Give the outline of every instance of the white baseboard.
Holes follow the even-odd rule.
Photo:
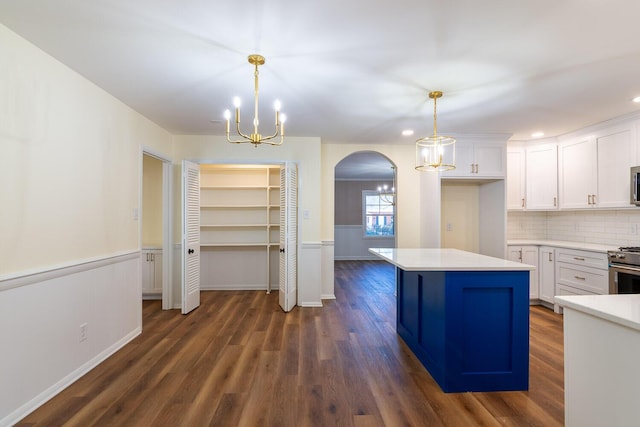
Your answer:
[[[137,328],[131,332],[108,348],[48,388],[41,393],[12,412],[0,421],[0,426],[10,426],[16,423],[32,412],[69,386],[119,350],[142,333],[141,328]]]

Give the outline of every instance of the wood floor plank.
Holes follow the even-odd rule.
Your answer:
[[[160,301],[143,301],[143,331],[141,335],[20,422],[17,426],[204,426],[392,426],[561,426],[564,420],[563,351],[562,316],[542,307],[530,307],[530,386],[528,391],[481,393],[444,393],[395,331],[395,274],[392,265],[376,261],[340,261],[335,263],[335,300],[326,300],[323,307],[300,308],[285,314],[278,306],[278,292],[250,291],[207,291],[201,293],[201,306],[186,316],[176,310],[162,311]]]

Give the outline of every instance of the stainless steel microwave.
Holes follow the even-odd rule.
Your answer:
[[[633,205],[640,206],[640,166],[630,167],[630,203]]]

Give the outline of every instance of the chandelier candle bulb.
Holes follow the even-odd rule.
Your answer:
[[[230,118],[231,114],[229,110],[225,110],[224,114],[226,129],[226,135],[228,136],[230,132]]]

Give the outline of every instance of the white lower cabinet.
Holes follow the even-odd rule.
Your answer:
[[[160,294],[162,293],[162,249],[143,249],[141,252],[141,273],[142,291],[143,295],[150,296]]]
[[[608,261],[606,253],[559,248],[555,250],[557,255],[555,274],[556,278],[556,295],[579,295],[608,294]]]
[[[539,299],[546,302],[553,304],[556,290],[555,289],[555,248],[547,246],[541,246],[539,252]]]
[[[600,252],[541,245],[508,245],[508,260],[534,265],[536,270],[531,271],[530,282],[530,299],[554,305],[555,310],[559,312],[559,308],[554,301],[554,297],[564,295],[581,295],[608,294],[609,290],[608,281],[608,261],[606,252]]]
[[[530,299],[539,299],[538,261],[539,263],[538,254],[538,246],[530,245],[524,246],[508,246],[508,256],[509,260],[526,264],[533,265],[537,268],[530,272]]]

